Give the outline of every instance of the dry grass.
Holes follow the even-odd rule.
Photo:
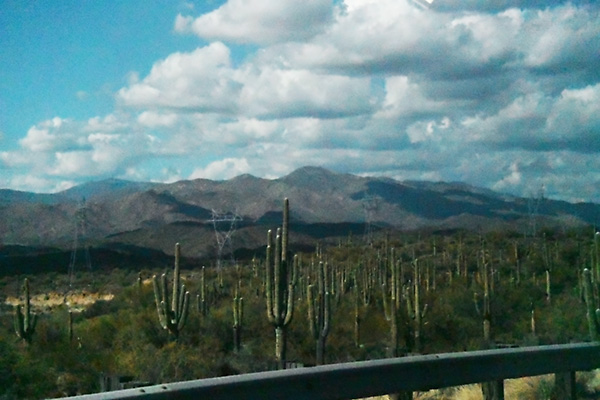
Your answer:
[[[519,400],[534,400],[549,399],[551,389],[553,385],[554,379],[553,375],[543,375],[545,376],[529,377],[517,379],[505,380],[505,398]],[[480,385],[474,384],[439,390],[433,390],[426,392],[414,393],[414,400],[483,400],[482,392]],[[600,370],[595,370],[590,372],[579,372],[577,375],[579,381],[591,397],[584,398],[600,398],[595,395],[600,394]],[[390,400],[390,396],[379,396],[362,399],[363,400]]]
[[[44,294],[39,294],[32,296],[30,302],[33,307],[38,310],[48,310],[62,305],[66,305],[73,310],[82,310],[100,300],[109,301],[113,299],[114,295],[109,293],[107,294],[93,293],[85,291],[80,291],[67,294],[62,294],[55,292],[51,292]],[[22,304],[23,300],[16,297],[10,296],[6,298],[5,303],[12,306]]]
[[[483,400],[482,392],[480,385],[474,384],[439,390],[433,390],[425,392],[419,392],[414,394],[414,400]],[[548,382],[553,380],[553,376],[543,376],[539,377],[529,377],[518,379],[509,380],[505,381],[505,398],[509,399],[528,400],[534,400],[538,399],[537,394],[539,385],[544,381]],[[379,396],[377,397],[370,397],[362,400],[389,400],[390,396]],[[598,381],[600,384],[600,377]]]

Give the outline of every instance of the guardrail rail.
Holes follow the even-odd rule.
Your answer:
[[[485,382],[496,382],[499,394],[503,399],[503,380],[547,374],[557,374],[565,384],[564,392],[559,397],[566,399],[575,399],[575,372],[600,368],[600,343],[581,343],[576,344],[554,345],[436,354],[328,365],[285,370],[263,372],[163,384],[131,389],[70,397],[70,399],[88,400],[137,399],[142,400],[177,399],[242,400],[246,399],[329,400],[352,399],[403,392],[423,391],[461,385]]]

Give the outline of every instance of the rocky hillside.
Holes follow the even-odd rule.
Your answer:
[[[0,190],[0,238],[5,254],[18,245],[36,249],[49,248],[68,252],[73,245],[77,230],[78,243],[86,243],[93,247],[122,251],[171,253],[175,242],[181,242],[187,257],[212,258],[217,248],[213,218],[215,212],[221,216],[238,215],[232,240],[233,245],[240,254],[251,254],[264,245],[265,232],[281,223],[282,198],[290,198],[292,239],[296,245],[312,245],[322,238],[351,235],[362,237],[367,221],[374,230],[389,228],[410,230],[427,228],[435,230],[462,229],[480,230],[511,229],[525,233],[546,224],[569,226],[596,223],[600,214],[600,205],[588,203],[574,204],[560,201],[518,198],[460,183],[397,181],[387,178],[365,177],[336,173],[317,167],[303,167],[282,178],[270,180],[244,175],[225,181],[214,181],[202,179],[164,184],[129,182],[115,179],[84,184],[56,194],[39,194]],[[231,222],[217,223],[218,230],[230,230]]]

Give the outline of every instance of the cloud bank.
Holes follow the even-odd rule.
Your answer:
[[[406,0],[285,1],[231,0],[206,15],[174,15],[173,30],[179,34],[196,35],[201,45],[191,52],[175,52],[155,62],[148,74],[135,79],[115,93],[115,111],[83,122],[60,117],[38,123],[20,140],[20,148],[0,153],[0,168],[13,172],[2,184],[14,188],[57,190],[83,180],[114,176],[132,179],[160,181],[197,178],[226,179],[246,172],[261,177],[278,177],[304,165],[319,165],[340,172],[408,179],[460,181],[522,196],[534,195],[543,185],[547,196],[575,201],[600,201],[600,112],[600,6],[590,1],[467,1],[437,0],[427,8]]]

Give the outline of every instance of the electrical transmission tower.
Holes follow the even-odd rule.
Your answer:
[[[78,254],[79,252],[83,253],[83,261],[87,270],[91,272],[91,259],[89,250],[89,246],[86,242],[87,236],[87,219],[86,212],[87,208],[85,198],[83,198],[75,214],[75,229],[73,243],[71,250],[71,254],[69,266],[69,287],[72,288],[73,284],[77,260]],[[80,242],[83,244],[82,248],[80,250]]]
[[[230,258],[230,262],[233,266],[235,264],[233,247],[231,238],[236,229],[236,225],[238,221],[241,221],[241,217],[235,213],[221,213],[213,209],[212,212],[212,216],[210,222],[212,222],[214,228],[217,245],[217,251],[216,258],[218,270],[223,266],[223,256],[229,254]]]
[[[369,246],[373,243],[373,236],[372,225],[375,216],[379,208],[380,198],[375,196],[370,195],[366,195],[362,200],[362,205],[364,213],[365,225],[365,229],[363,239]]]
[[[538,191],[537,196],[530,196],[528,200],[528,206],[529,224],[531,236],[534,237],[537,235],[537,226],[539,211],[540,206],[544,200],[545,191],[545,187],[542,183],[542,185]]]

